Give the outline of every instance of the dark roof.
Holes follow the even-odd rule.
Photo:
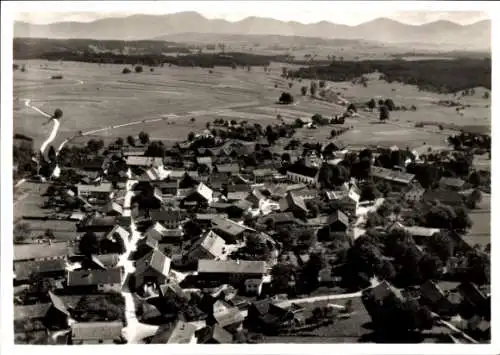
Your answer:
[[[330,215],[328,222],[330,224],[334,223],[338,221],[339,221],[347,227],[349,226],[349,220],[348,218],[342,211],[338,210],[337,211]]]
[[[309,177],[315,177],[317,174],[319,169],[317,168],[305,166],[305,165],[299,162],[298,162],[291,165],[287,168],[287,171],[293,173],[298,174]]]
[[[72,324],[72,340],[113,340],[118,339],[122,336],[123,323],[119,321],[113,322],[81,322]]]
[[[216,324],[215,325],[201,329],[198,334],[199,334],[198,343],[207,343],[213,341],[220,344],[229,344],[233,342],[233,336],[227,331],[220,326]]]
[[[68,286],[86,286],[104,284],[114,284],[121,283],[122,279],[123,271],[121,267],[103,270],[93,269],[95,270],[77,270],[69,271],[67,279]]]
[[[70,313],[64,301],[59,297],[54,294],[50,291],[48,293],[51,300],[52,305],[58,310],[68,316],[70,316]]]
[[[157,249],[155,249],[136,262],[136,273],[141,273],[146,271],[150,267],[162,275],[167,276],[170,270],[171,259],[169,258]]]
[[[270,219],[274,221],[274,223],[286,223],[295,221],[295,218],[292,212],[283,212],[281,213],[272,213],[264,217],[262,217],[262,220],[268,220]]]

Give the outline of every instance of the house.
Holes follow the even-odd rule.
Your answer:
[[[179,320],[172,326],[161,326],[152,338],[149,344],[196,344],[196,326],[190,323]]]
[[[443,177],[442,177],[439,182],[439,186],[444,189],[449,189],[454,191],[458,191],[462,190],[465,184],[465,181],[459,178]]]
[[[123,227],[119,225],[117,225],[104,237],[107,239],[115,239],[119,238],[123,240],[125,244],[129,239],[130,237],[130,232]]]
[[[222,219],[227,219],[228,215],[225,213],[197,213],[194,219],[202,228],[206,228],[212,225],[212,220],[216,217]]]
[[[197,271],[201,281],[205,281],[212,284],[240,284],[249,279],[262,279],[267,272],[267,264],[263,261],[233,260],[220,261],[203,259],[199,259]]]
[[[243,240],[248,235],[256,232],[255,230],[244,225],[233,221],[227,218],[214,217],[212,220],[213,230],[216,233],[221,237],[229,244],[233,244]]]
[[[119,321],[112,322],[78,322],[71,325],[71,337],[70,339],[71,345],[105,344],[113,344],[122,341],[122,335],[123,323]]]
[[[157,249],[154,249],[140,259],[136,261],[135,268],[136,266],[135,277],[135,286],[138,287],[148,282],[153,282],[161,285],[165,283],[168,277],[170,271],[171,259]]]
[[[197,155],[196,160],[199,165],[205,165],[209,167],[211,170],[212,166],[212,163],[213,161],[211,156],[198,156]]]
[[[82,220],[77,225],[77,232],[94,232],[98,233],[101,232],[106,233],[110,231],[114,228],[118,221],[116,217],[112,216],[100,217],[96,215],[89,214]]]
[[[484,307],[487,302],[487,298],[483,292],[474,284],[470,282],[459,284],[458,289],[459,292],[466,301],[468,303],[472,306],[478,308]]]
[[[277,213],[272,213],[266,216],[259,219],[259,223],[271,223],[267,221],[271,221],[274,225],[275,229],[281,228],[293,225],[294,224],[296,220],[294,214],[291,212],[281,212]]]
[[[262,169],[256,169],[252,171],[255,183],[262,183],[268,181],[272,181],[274,175],[278,172],[274,169],[269,169],[271,168],[264,169],[260,168]]]
[[[68,271],[67,276],[67,283],[68,287],[80,289],[89,289],[96,290],[100,292],[120,292],[121,290],[124,271],[122,267],[117,267],[109,269],[101,270],[97,269],[91,270],[87,270],[83,269]]]
[[[414,186],[414,187],[407,192],[406,192],[404,197],[407,202],[417,202],[421,200],[425,192],[425,189],[422,188],[417,186]]]
[[[15,283],[22,283],[30,280],[34,276],[38,276],[44,278],[57,278],[65,275],[66,261],[64,258],[60,258],[56,259],[42,260],[25,261],[15,262],[14,265]]]
[[[95,185],[87,185],[79,184],[75,185],[77,191],[77,195],[82,198],[100,200],[108,201],[112,197],[113,187],[111,183],[103,183]]]
[[[14,244],[13,249],[14,262],[23,261],[30,261],[28,260],[37,261],[47,260],[64,259],[67,257],[69,250],[69,245],[65,242],[56,242],[58,243],[44,244]]]
[[[382,281],[374,287],[363,290],[361,299],[367,311],[374,321],[379,322],[384,320],[384,303],[389,297],[393,297],[396,300],[403,302],[404,298],[400,290],[393,287],[390,283],[386,281]]]
[[[230,344],[233,342],[233,338],[232,334],[225,330],[219,325],[215,324],[215,325],[203,328],[197,331],[198,344]]]
[[[48,294],[51,302],[50,306],[45,314],[44,319],[44,324],[47,328],[51,330],[66,329],[69,325],[69,321],[71,317],[70,309],[69,308],[60,297],[56,296],[53,292],[49,291]]]
[[[285,307],[275,303],[273,299],[268,298],[262,300],[256,301],[249,306],[247,318],[252,327],[258,329],[266,334],[276,334],[283,330],[298,326],[305,324],[304,309],[300,305],[293,304],[289,307]]]
[[[195,190],[188,195],[183,201],[185,203],[191,202],[195,202],[197,204],[209,204],[213,202],[214,200],[214,191],[204,183],[199,183]]]
[[[319,187],[319,182],[318,178],[320,169],[316,167],[312,167],[306,166],[300,163],[295,163],[287,168],[286,176],[288,180],[294,183],[303,183],[315,187]]]
[[[216,173],[230,175],[234,175],[239,173],[241,168],[239,164],[235,163],[230,163],[232,164],[218,164],[214,166],[214,170]]]
[[[160,296],[163,297],[167,297],[168,294],[172,294],[179,299],[187,300],[191,299],[190,298],[189,294],[184,291],[181,287],[178,282],[174,281],[173,279],[169,279],[165,284],[161,285],[160,286]]]
[[[183,230],[179,228],[173,229],[168,229],[164,227],[161,223],[157,222],[148,228],[144,234],[145,237],[155,240],[159,242],[165,242],[170,243],[177,244],[181,241],[183,234]]]
[[[200,259],[223,260],[227,258],[228,251],[224,239],[222,238],[213,231],[209,231],[206,235],[195,241],[188,251],[186,256],[188,260],[195,261]]]
[[[163,159],[159,157],[148,157],[142,156],[130,155],[126,157],[126,165],[129,167],[158,167],[163,166]]]
[[[235,307],[231,307],[227,305],[229,308],[216,312],[215,309],[212,316],[207,319],[207,325],[214,325],[216,324],[221,327],[228,331],[233,333],[237,331],[241,328],[243,321],[245,320],[245,316],[239,308]]]
[[[421,292],[420,302],[421,302],[429,306],[431,309],[439,314],[447,313],[451,313],[452,308],[452,304],[446,296],[442,289],[434,282],[432,280],[428,280],[420,286],[420,294]]]
[[[184,213],[179,210],[150,210],[149,213],[150,219],[154,222],[158,222],[165,226],[166,228],[170,229],[174,229],[179,228],[182,222],[185,218]]]
[[[329,217],[327,222],[332,232],[344,232],[348,229],[349,225],[349,219],[342,211],[338,210],[336,212],[332,213]]]
[[[410,185],[415,179],[415,175],[395,170],[388,169],[376,166],[371,166],[371,175],[375,181],[381,181],[379,180],[385,181],[395,186],[400,187],[404,187]]]
[[[248,191],[239,191],[237,192],[228,192],[227,195],[227,200],[231,202],[237,202],[235,201],[245,200],[248,196],[250,192]]]
[[[114,201],[110,201],[105,207],[104,212],[107,216],[122,216],[124,211],[123,212],[123,208],[121,205]]]
[[[153,185],[159,189],[163,197],[177,196],[179,187],[179,182],[178,180],[175,180],[171,181],[164,181],[154,182]]]
[[[294,216],[301,219],[305,219],[309,211],[305,204],[304,199],[296,196],[294,192],[288,192],[286,197],[279,201],[280,212],[293,212]]]

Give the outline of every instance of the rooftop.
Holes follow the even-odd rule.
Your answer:
[[[119,339],[122,335],[123,323],[118,321],[113,322],[81,322],[75,323],[71,325],[72,331],[72,340],[112,340]]]
[[[106,284],[117,284],[122,282],[123,270],[120,266],[116,268],[109,269],[103,270],[83,270],[83,269],[71,271],[68,272],[68,286],[86,286]]]
[[[400,171],[388,169],[376,166],[372,166],[371,171],[372,176],[376,177],[395,182],[407,184],[411,182],[415,178],[414,174],[405,173]]]
[[[234,260],[220,261],[209,260],[205,259],[200,259],[202,260],[198,260],[198,273],[223,273],[246,274],[250,274],[261,275],[266,273],[267,269],[267,264],[263,261]]]
[[[66,257],[69,251],[69,245],[65,242],[56,242],[58,243],[46,244],[18,244],[14,245],[13,253],[14,261],[28,260],[33,259],[39,259],[59,257]]]

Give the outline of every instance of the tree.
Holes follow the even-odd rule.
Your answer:
[[[324,80],[320,80],[322,81],[319,81],[319,88],[324,88],[326,84]]]
[[[62,118],[63,114],[63,111],[61,109],[57,108],[56,108],[54,112],[52,117],[58,119]]]
[[[115,143],[118,147],[122,147],[124,145],[124,141],[123,138],[119,137],[115,142]]]
[[[134,137],[129,135],[128,137],[127,135],[127,144],[133,147],[135,146],[135,139]]]
[[[191,123],[194,123],[196,120],[193,116],[190,120]]]
[[[86,232],[81,238],[79,244],[79,250],[81,254],[86,256],[90,256],[94,254],[98,254],[100,248],[100,244],[98,238],[96,234],[92,232]]]
[[[311,96],[315,96],[315,95],[317,91],[317,83],[313,81],[312,81],[310,85],[310,94]]]
[[[131,73],[131,70],[129,68],[125,68],[122,70],[122,74],[127,74]]]
[[[318,253],[312,253],[308,261],[304,266],[303,271],[303,277],[310,290],[312,290],[318,287],[319,283],[318,276],[319,278],[319,273],[326,265],[326,261],[323,255]]]
[[[143,67],[141,66],[136,66],[135,68],[135,72],[138,73],[142,73],[143,71]]]
[[[295,279],[296,269],[292,264],[284,263],[279,263],[272,267],[271,272],[271,287],[275,293],[283,293],[283,292],[287,293],[291,290],[292,281]]]
[[[374,99],[372,98],[367,104],[368,108],[371,110],[372,110],[376,107],[376,103]]]
[[[389,119],[390,115],[388,107],[384,105],[381,105],[379,108],[379,118],[381,122],[385,122],[384,121]]]
[[[347,108],[348,111],[357,112],[357,110],[354,104],[352,103],[350,103]]]
[[[305,96],[307,93],[307,88],[306,86],[302,86],[301,88],[301,92],[302,96]]]
[[[280,104],[290,104],[294,102],[294,98],[293,97],[290,93],[286,92],[283,92],[279,98],[278,101]]]
[[[434,254],[444,263],[448,261],[450,257],[454,255],[454,244],[449,235],[445,233],[436,233],[427,239],[427,244],[431,252]]]
[[[480,203],[482,199],[482,194],[480,190],[479,189],[475,189],[467,196],[466,200],[466,204],[467,208],[471,209],[475,209],[478,203]]]
[[[143,131],[141,131],[138,136],[139,140],[140,140],[141,144],[145,145],[145,144],[149,143],[150,139],[149,134]]]
[[[83,322],[98,321],[116,321],[123,318],[124,301],[121,295],[117,294],[118,295],[108,295],[105,297],[97,297],[89,295],[86,295],[82,297],[75,308],[75,317],[79,321]]]
[[[394,111],[396,106],[395,105],[392,99],[389,98],[384,101],[384,105],[387,106],[388,110],[390,111]]]

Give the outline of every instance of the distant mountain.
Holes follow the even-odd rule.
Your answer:
[[[337,24],[326,21],[310,24],[305,24],[294,21],[286,22],[269,18],[249,17],[237,22],[231,22],[219,19],[208,19],[195,12],[183,12],[165,15],[134,15],[122,18],[108,18],[86,23],[78,22],[61,22],[44,25],[35,25],[24,22],[14,22],[14,37],[75,38],[108,39],[126,40],[147,39],[165,39],[173,35],[182,33],[254,35],[275,35],[332,38],[341,39],[358,39],[388,43],[419,43],[434,46],[442,44],[457,49],[483,50],[490,48],[491,36],[491,20],[485,20],[469,25],[462,25],[447,21],[438,21],[421,25],[410,25],[386,18],[380,18],[355,26]]]

